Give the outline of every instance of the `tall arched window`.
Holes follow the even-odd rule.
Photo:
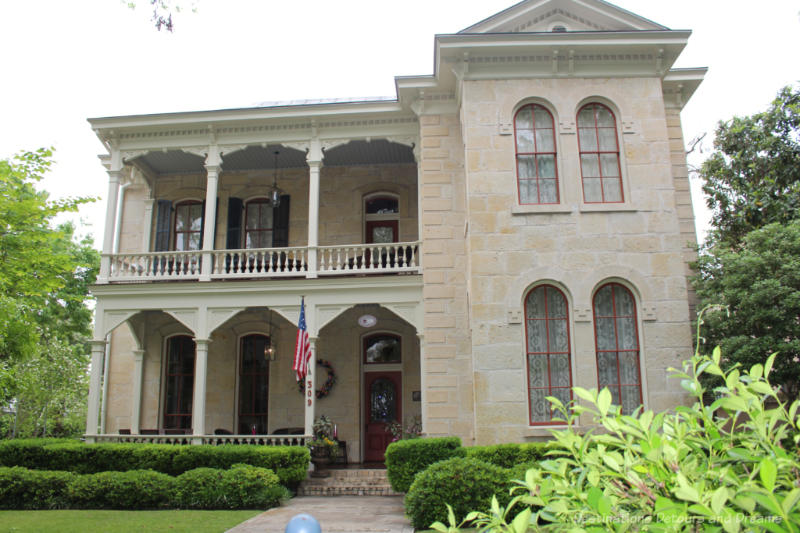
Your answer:
[[[365,243],[391,243],[399,241],[399,200],[395,195],[387,194],[378,194],[366,197],[364,201],[365,225]]]
[[[609,108],[599,103],[590,103],[580,109],[577,117],[584,202],[589,203],[620,203],[624,201],[621,176],[620,157],[615,116]]]
[[[196,201],[186,201],[178,204],[175,207],[174,234],[175,238],[174,249],[177,251],[184,251],[199,250],[202,246],[203,216],[203,206],[202,202]]]
[[[531,290],[525,300],[526,326],[526,344],[529,402],[530,425],[551,423],[552,415],[550,404],[545,398],[549,396],[557,397],[565,404],[571,400],[571,364],[567,300],[563,293],[553,285],[541,285]]]
[[[621,405],[623,414],[629,414],[642,404],[642,394],[636,309],[634,298],[630,290],[618,283],[608,283],[600,288],[594,296],[593,307],[595,330],[598,379],[598,389],[608,387],[616,405]]]
[[[519,109],[514,119],[518,189],[520,204],[555,204],[559,202],[554,121],[549,111],[539,104],[528,104]]]
[[[268,434],[269,366],[266,351],[270,344],[270,338],[264,335],[255,334],[242,337],[240,349],[239,383],[238,422],[238,434]]]
[[[192,425],[192,411],[195,357],[195,342],[190,336],[181,335],[169,338],[167,342],[167,359],[165,375],[166,386],[165,391],[164,429],[190,429]]]
[[[245,216],[245,237],[244,248],[250,249],[261,248],[270,248],[273,244],[273,206],[271,202],[265,198],[247,201]]]

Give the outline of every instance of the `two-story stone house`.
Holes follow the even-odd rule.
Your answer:
[[[542,438],[554,424],[545,396],[571,399],[570,386],[608,387],[626,412],[641,405],[661,411],[683,401],[667,370],[691,354],[691,297],[687,281],[695,233],[679,112],[702,80],[706,69],[671,69],[691,32],[670,29],[599,0],[525,0],[456,34],[436,36],[434,74],[396,79],[396,99],[318,101],[249,108],[90,119],[91,125],[107,148],[108,206],[101,272],[93,292],[97,299],[87,437],[94,440],[288,442],[310,434],[314,415],[330,415],[352,461],[381,460],[389,436],[384,423],[420,415],[427,435],[459,435],[467,445]],[[308,383],[297,384],[291,365],[303,297],[315,371]]]

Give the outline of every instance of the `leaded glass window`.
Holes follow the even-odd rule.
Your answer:
[[[620,165],[620,152],[617,137],[616,119],[610,109],[602,104],[593,103],[580,108],[577,118],[579,147],[584,200],[587,203],[620,203],[624,201]]]
[[[555,204],[559,202],[554,121],[549,111],[541,105],[529,104],[524,106],[517,112],[514,122],[519,200],[520,204]]]
[[[639,360],[639,347],[635,301],[630,290],[618,283],[610,283],[601,287],[595,294],[593,308],[595,329],[598,375],[598,389],[608,387],[616,405],[621,405],[623,414],[629,414],[642,404],[641,374]]]
[[[553,414],[545,397],[552,396],[558,398],[565,404],[571,401],[571,362],[567,300],[560,290],[550,285],[542,285],[535,288],[528,293],[525,304],[526,344],[530,420],[530,424],[542,424],[551,423]]]

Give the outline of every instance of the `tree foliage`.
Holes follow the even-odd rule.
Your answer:
[[[90,239],[76,240],[72,223],[55,225],[56,218],[63,213],[76,211],[80,205],[94,199],[90,198],[73,198],[51,201],[46,192],[38,190],[35,185],[52,166],[52,149],[41,149],[33,152],[25,152],[0,162],[0,405],[5,405],[14,397],[16,406],[37,405],[57,388],[41,375],[42,368],[82,368],[85,373],[88,350],[86,340],[91,331],[91,312],[86,306],[88,287],[94,280],[99,263],[99,254],[92,248]],[[81,383],[80,371],[62,373],[61,380],[75,380],[74,384],[61,384],[62,391]],[[58,402],[44,400],[44,405],[51,406]],[[34,391],[37,386],[49,389]]]
[[[703,333],[710,346],[721,345],[730,364],[738,362],[748,366],[763,361],[770,353],[778,351],[773,381],[782,386],[789,398],[796,398],[799,391],[800,365],[797,360],[800,350],[800,273],[798,259],[800,248],[800,111],[800,88],[785,87],[767,110],[749,117],[737,117],[719,124],[714,145],[716,150],[700,168],[707,205],[713,210],[712,229],[697,261],[698,273],[693,282],[702,306],[721,305],[725,308],[709,313]]]
[[[714,142],[715,152],[705,161],[700,170],[707,205],[713,211],[711,240],[735,247],[750,231],[771,223],[786,223],[800,216],[800,88],[784,87],[767,111],[747,117],[737,117],[719,124]]]

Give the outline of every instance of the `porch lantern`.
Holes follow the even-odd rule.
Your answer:
[[[281,195],[285,193],[277,186],[278,168],[278,159],[279,151],[276,150],[274,153],[274,178],[272,186],[268,189],[268,196],[274,209],[277,208],[280,204]]]
[[[277,357],[277,353],[273,343],[272,328],[272,312],[270,308],[269,314],[268,337],[268,344],[265,344],[264,352],[264,356],[265,360],[272,362],[276,361]]]

